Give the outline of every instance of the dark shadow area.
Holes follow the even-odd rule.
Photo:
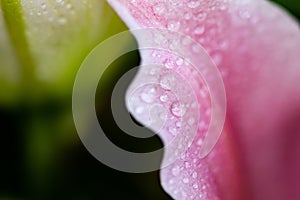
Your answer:
[[[68,102],[49,96],[46,101],[39,104],[24,103],[12,108],[0,108],[1,133],[0,148],[0,156],[5,160],[1,162],[0,181],[0,199],[62,199],[131,199],[135,200],[171,199],[160,186],[159,171],[139,174],[133,174],[117,171],[99,162],[85,149],[78,136],[74,126],[71,112],[71,98]],[[148,152],[162,147],[161,139],[157,136],[146,139],[139,139],[129,136],[121,131],[113,121],[110,105],[111,93],[115,84],[122,75],[133,67],[138,66],[140,61],[139,54],[135,51],[121,57],[112,64],[100,81],[96,99],[97,112],[105,115],[99,121],[108,137],[117,145],[122,148],[137,152]]]

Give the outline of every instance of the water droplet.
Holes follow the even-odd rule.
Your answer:
[[[190,38],[186,37],[185,36],[182,40],[182,44],[184,45],[188,45],[192,43],[190,42],[192,42]]]
[[[169,127],[168,130],[173,136],[176,136],[177,134],[177,128],[175,127]]]
[[[190,20],[191,19],[191,15],[188,11],[184,16],[184,17],[186,20]]]
[[[144,102],[148,103],[152,103],[154,100],[154,96],[150,94],[143,93],[142,95],[141,93],[141,98]]]
[[[138,115],[139,114],[143,113],[144,109],[144,107],[140,106],[136,108],[135,111]]]
[[[206,19],[207,15],[207,14],[202,11],[198,13],[197,16],[197,20],[200,21],[204,21]]]
[[[247,19],[251,18],[251,15],[249,11],[248,10],[244,10],[240,12],[239,15],[242,19]]]
[[[174,180],[172,179],[170,179],[169,182],[170,185],[174,184]]]
[[[206,129],[207,126],[205,122],[203,121],[202,120],[199,124],[199,126],[198,126],[200,130],[202,130]]]
[[[220,10],[226,10],[227,8],[227,6],[223,4],[220,6]]]
[[[201,139],[200,138],[197,142],[197,145],[201,146],[203,144],[203,140]]]
[[[212,58],[216,65],[220,65],[222,61],[222,55],[218,53],[216,53],[212,55]]]
[[[154,51],[152,54],[153,58],[154,57],[160,58],[161,56],[160,52]]]
[[[191,106],[192,108],[196,108],[197,106],[197,102],[193,102]]]
[[[193,178],[196,179],[198,174],[196,173],[198,172],[193,172],[192,175]]]
[[[188,124],[191,126],[195,123],[195,119],[193,118],[189,118],[188,120]]]
[[[180,22],[178,21],[172,21],[168,23],[168,29],[172,31],[178,31],[180,27]]]
[[[201,51],[201,47],[199,45],[195,44],[194,46],[193,44],[192,51],[195,53],[200,53]]]
[[[149,75],[155,75],[156,74],[156,70],[154,69],[152,69],[149,71]]]
[[[179,166],[174,166],[176,167],[172,168],[172,173],[174,176],[178,176],[180,174],[180,170]]]
[[[204,33],[205,29],[205,27],[203,26],[199,26],[194,30],[194,34],[200,35]]]
[[[171,107],[171,111],[173,114],[174,115],[178,117],[180,117],[184,116],[184,115],[186,111],[186,109],[184,105],[178,102],[176,102],[172,104]]]
[[[164,64],[164,66],[168,69],[172,69],[177,66],[176,65],[176,64],[174,60],[175,59],[169,58],[165,60],[163,64]]]
[[[163,102],[167,102],[168,100],[168,95],[165,94],[160,96],[160,100]]]
[[[198,189],[198,184],[196,183],[194,183],[193,186],[194,189]]]
[[[183,64],[184,60],[182,58],[178,58],[180,59],[177,59],[176,64],[179,66]]]
[[[171,85],[174,84],[175,80],[174,76],[170,75],[166,75],[168,76],[165,76],[161,79],[160,84],[162,88],[166,90],[170,90],[171,89]]]
[[[189,8],[196,8],[200,6],[200,2],[198,1],[193,1],[195,0],[191,1],[187,4]]]
[[[184,164],[185,166],[185,168],[190,168],[190,163],[186,161]]]
[[[165,12],[165,8],[164,4],[161,4],[159,3],[153,7],[154,12],[159,15]]]
[[[182,124],[182,123],[183,122],[179,121],[177,122],[176,123],[176,127],[180,128]]]
[[[181,181],[184,181],[182,182],[186,184],[189,183],[189,179],[187,178],[185,178]]]

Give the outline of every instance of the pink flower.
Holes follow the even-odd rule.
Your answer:
[[[223,132],[217,144],[206,158],[199,156],[203,139],[210,123],[210,96],[204,78],[194,73],[193,68],[184,60],[164,51],[156,50],[141,53],[143,62],[141,69],[132,86],[140,84],[154,77],[152,81],[159,84],[153,87],[144,87],[138,92],[144,96],[146,103],[139,101],[132,105],[128,99],[129,108],[140,122],[147,124],[147,116],[142,114],[143,104],[159,103],[163,109],[168,108],[167,113],[161,117],[167,119],[159,134],[166,145],[179,132],[183,130],[182,134],[187,134],[194,129],[197,133],[192,143],[176,162],[161,170],[161,182],[165,190],[175,199],[202,199],[213,200],[217,199],[232,200],[239,199],[248,200],[279,200],[286,199],[295,200],[300,199],[299,181],[300,177],[300,61],[299,57],[300,39],[299,25],[281,9],[268,2],[259,0],[164,0],[108,0],[131,29],[140,28],[166,28],[189,36],[202,45],[217,66],[222,75],[227,97],[227,112]],[[201,64],[210,65],[210,62],[201,63],[204,52],[182,41],[172,41],[184,49]],[[171,87],[177,88],[178,97],[185,101],[183,105],[170,90]],[[149,66],[144,67],[148,64],[156,64],[166,66],[162,67]],[[164,161],[168,160],[171,154],[165,154]],[[163,47],[164,39],[159,39]],[[195,99],[196,107],[192,108]],[[155,41],[156,37],[148,39]],[[156,119],[160,109],[155,114]]]

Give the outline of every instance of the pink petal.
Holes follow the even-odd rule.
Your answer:
[[[193,76],[193,71],[189,65],[184,63],[175,56],[159,50],[141,52],[143,62],[142,66],[153,63],[165,65],[165,68],[147,67],[142,67],[131,88],[135,88],[144,82],[164,83],[161,88],[158,84],[147,85],[135,93],[140,94],[146,94],[146,102],[134,99],[134,104],[128,99],[129,108],[142,123],[147,124],[149,120],[147,115],[143,115],[141,111],[147,104],[158,103],[162,106],[154,114],[160,113],[162,108],[167,109],[167,121],[162,130],[157,130],[166,144],[174,137],[172,135],[181,125],[185,135],[197,128],[197,134],[189,149],[175,163],[161,170],[161,180],[164,188],[174,199],[244,199],[265,200],[300,199],[300,191],[297,185],[300,178],[300,105],[300,60],[297,52],[300,48],[300,36],[299,25],[282,10],[268,2],[257,0],[204,0],[200,1],[190,0],[153,0],[149,1],[137,0],[108,0],[131,29],[148,27],[165,28],[182,33],[191,37],[202,45],[214,61],[222,74],[225,86],[227,98],[227,110],[226,121],[223,133],[217,145],[206,158],[201,159],[199,155],[201,144],[200,139],[204,137],[210,122],[209,108],[211,103],[204,80],[198,75]],[[169,91],[170,87],[177,91],[182,101],[191,106],[195,99],[198,104],[193,110],[190,106],[186,111],[183,116],[172,113],[176,99]],[[197,54],[197,50],[190,46],[187,53],[194,58],[199,60],[199,64],[212,65],[210,61],[201,63],[206,56],[201,49]],[[180,41],[181,48],[186,49],[184,42]],[[163,101],[164,95],[170,93],[167,100]],[[164,160],[173,155],[167,153]],[[192,118],[199,121],[193,122]],[[149,39],[156,41],[154,37]]]

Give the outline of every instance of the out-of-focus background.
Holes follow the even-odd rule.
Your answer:
[[[1,126],[0,149],[0,199],[166,199],[170,197],[161,189],[158,171],[144,174],[131,174],[117,171],[102,164],[90,155],[81,142],[76,132],[72,116],[72,87],[77,70],[85,57],[95,45],[112,35],[128,29],[110,7],[103,1],[96,0],[84,1],[67,0],[45,1],[14,1],[2,0],[0,14],[0,122]],[[135,51],[122,56],[111,65],[99,82],[96,98],[96,106],[98,113],[105,117],[99,117],[99,122],[107,135],[113,142],[122,147],[132,151],[141,152],[156,149],[162,146],[160,139],[156,137],[148,140],[133,139],[123,133],[117,126],[112,117],[110,109],[110,97],[114,85],[125,72],[139,64],[139,53]],[[273,0],[285,8],[299,20],[300,16],[300,0]],[[113,47],[117,52],[125,46]]]

